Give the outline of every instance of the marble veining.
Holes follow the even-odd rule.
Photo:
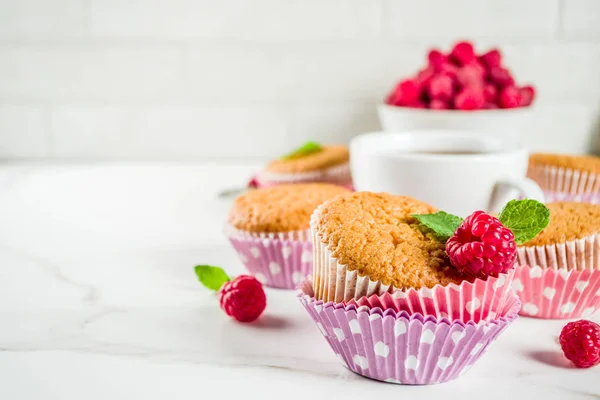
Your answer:
[[[599,368],[584,370],[572,369],[560,354],[556,338],[564,322],[519,318],[489,349],[479,362],[458,380],[441,385],[413,387],[379,383],[358,376],[343,368],[291,291],[267,290],[268,306],[262,318],[256,324],[242,325],[229,320],[218,308],[217,299],[197,282],[192,267],[202,262],[223,266],[232,274],[242,273],[242,267],[221,231],[231,199],[218,199],[217,192],[242,184],[255,165],[112,165],[5,165],[0,168],[0,372],[0,399],[204,398],[315,398],[417,395],[427,399],[450,397],[502,399],[513,397],[555,399],[600,399]],[[600,322],[598,312],[590,318]]]

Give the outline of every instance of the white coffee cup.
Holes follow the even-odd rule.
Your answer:
[[[525,177],[528,163],[528,151],[520,144],[474,133],[463,133],[452,131],[433,130],[398,133],[376,132],[359,135],[350,142],[350,160],[354,187],[358,191],[386,192],[397,195],[409,196],[428,203],[441,210],[464,217],[477,210],[499,212],[506,202],[520,196],[544,202],[543,192],[536,183]]]

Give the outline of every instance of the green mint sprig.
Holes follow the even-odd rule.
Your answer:
[[[512,200],[507,203],[501,212],[498,218],[502,224],[513,232],[516,244],[522,244],[532,239],[540,233],[550,223],[550,211],[545,205],[535,200],[524,199],[526,200]],[[463,221],[460,217],[441,211],[433,214],[416,214],[411,216],[415,218],[422,224],[431,229],[441,240],[446,241],[452,236]]]
[[[534,200],[510,200],[503,209],[498,217],[501,223],[511,230],[515,237],[516,244],[522,244],[532,239],[544,229],[550,223],[550,210],[543,204]]]
[[[422,224],[426,226],[432,230],[441,240],[446,241],[451,237],[463,221],[463,218],[441,211],[433,214],[416,214],[411,216],[415,218]]]
[[[218,291],[224,283],[230,281],[230,278],[225,272],[222,268],[217,267],[208,265],[199,265],[194,268],[197,276],[200,282],[206,287],[214,291]]]
[[[323,147],[318,143],[314,141],[309,141],[296,149],[290,153],[280,158],[284,160],[289,160],[306,156],[315,153],[322,151]]]

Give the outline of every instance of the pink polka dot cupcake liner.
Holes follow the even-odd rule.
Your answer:
[[[594,235],[581,239],[553,245],[529,247],[518,247],[517,252],[517,259],[518,265],[513,283],[513,288],[521,298],[523,305],[520,315],[548,319],[572,319],[591,315],[600,309],[600,235]]]
[[[317,171],[306,172],[298,173],[282,174],[265,171],[261,172],[255,177],[259,187],[269,187],[282,184],[314,182],[321,182],[337,184],[347,188],[353,190],[352,181],[349,162],[344,164]]]
[[[549,319],[570,319],[590,316],[600,309],[600,269],[570,270],[564,268],[556,269],[537,266],[519,265],[516,270],[515,278],[513,282],[513,288],[522,301],[521,315],[538,318]]]
[[[579,199],[583,202],[597,201],[600,196],[600,176],[587,172],[552,166],[545,165],[543,166],[530,166],[527,173],[528,177],[536,181],[545,192],[546,196],[546,202],[551,202],[564,200],[571,201],[580,201],[575,199]]]
[[[225,233],[246,269],[262,283],[269,287],[283,289],[295,289],[308,275],[312,274],[312,244],[309,238],[309,231],[289,232],[274,234],[256,234],[237,230],[230,226],[226,226]]]
[[[514,275],[514,269],[497,277],[489,277],[485,280],[477,279],[471,282],[466,280],[459,284],[437,285],[432,288],[425,288],[404,290],[387,285],[380,281],[373,281],[367,276],[360,276],[356,270],[350,271],[346,265],[340,264],[320,238],[317,232],[313,229],[313,246],[314,256],[313,277],[315,298],[318,300],[348,303],[352,302],[359,306],[390,308],[394,310],[433,316],[437,318],[446,318],[477,322],[496,318],[497,309],[502,309],[511,296],[511,285]],[[319,207],[312,216],[311,226],[314,226]]]
[[[300,301],[313,320],[332,349],[345,367],[358,374],[375,380],[398,384],[415,385],[425,385],[446,382],[457,378],[466,372],[483,355],[490,344],[516,319],[520,304],[518,297],[513,294],[495,319],[478,323],[471,322],[454,321],[387,309],[360,307],[355,304],[346,304],[321,301],[314,299],[311,282],[305,282],[300,289],[298,295]]]

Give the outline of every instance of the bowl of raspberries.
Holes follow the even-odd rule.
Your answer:
[[[402,80],[396,84],[378,110],[382,129],[389,131],[396,131],[410,129],[433,129],[437,128],[480,131],[517,138],[522,137],[530,120],[532,106],[537,90],[531,85],[517,83],[512,73],[503,63],[501,51],[493,49],[477,54],[473,44],[467,41],[462,41],[455,44],[449,53],[444,53],[436,49],[430,50],[427,57],[427,65],[415,75]]]

